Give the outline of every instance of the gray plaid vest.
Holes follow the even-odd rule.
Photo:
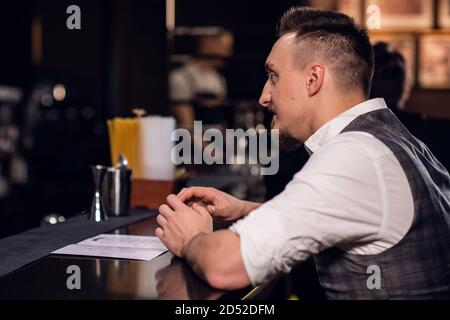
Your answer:
[[[342,132],[359,131],[370,133],[390,148],[404,170],[411,188],[414,202],[414,217],[412,225],[405,237],[396,245],[380,254],[370,255],[359,255],[349,254],[335,247],[325,250],[314,258],[321,285],[329,299],[441,299],[450,298],[450,175],[422,142],[413,137],[389,109],[381,109],[361,115],[351,122]],[[373,280],[368,278],[374,274],[370,266],[379,266],[381,289],[375,289],[367,283]]]

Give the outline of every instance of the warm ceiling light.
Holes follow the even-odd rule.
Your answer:
[[[66,95],[66,89],[64,85],[62,84],[58,84],[54,86],[53,91],[53,96],[56,101],[62,101],[65,99]]]

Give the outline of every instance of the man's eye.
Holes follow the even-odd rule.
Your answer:
[[[276,77],[275,73],[272,72],[268,74],[268,77],[270,81],[274,82],[276,78]]]

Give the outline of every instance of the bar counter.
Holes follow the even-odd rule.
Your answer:
[[[0,240],[0,280],[0,299],[165,299],[201,300],[216,299],[256,299],[264,297],[264,287],[248,288],[231,292],[215,290],[193,273],[184,260],[176,258],[168,251],[150,261],[143,261],[120,259],[55,255],[49,253],[65,245],[77,242],[100,233],[108,233],[153,236],[156,225],[156,211],[135,212],[124,218],[111,218],[104,223],[96,224],[89,222],[85,216],[76,217],[54,226],[46,226],[31,230],[18,235]],[[71,274],[67,272],[67,268],[72,265],[79,266],[81,273],[81,288],[69,290],[66,281]]]

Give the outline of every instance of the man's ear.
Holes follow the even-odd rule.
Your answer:
[[[325,70],[323,65],[315,62],[316,63],[312,63],[307,67],[306,72],[307,70],[306,79],[306,86],[307,92],[309,97],[316,95],[320,90],[323,84],[324,80],[324,76]]]

